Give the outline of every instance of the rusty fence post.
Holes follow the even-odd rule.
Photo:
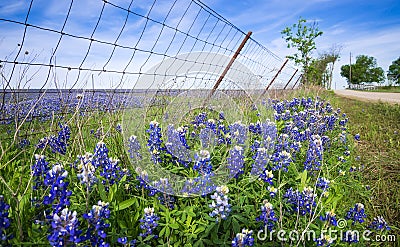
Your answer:
[[[283,89],[284,90],[285,90],[291,81],[294,77],[298,71],[298,69],[296,69],[296,70],[289,80],[288,81]]]
[[[299,81],[303,76],[304,75],[300,75],[293,86],[292,89],[296,88],[295,87]]]
[[[253,32],[249,31],[242,41],[240,45],[237,49],[235,53],[228,64],[225,68],[223,72],[220,76],[216,82],[214,86],[204,103],[205,103],[210,99],[217,89],[225,76],[229,70],[233,63],[236,59],[246,43],[250,37],[252,33]]]
[[[262,94],[263,95],[268,91],[270,87],[281,72],[287,63],[288,61],[288,59],[286,59],[282,66],[280,68],[271,81]]]

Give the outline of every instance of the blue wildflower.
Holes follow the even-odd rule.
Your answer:
[[[301,215],[303,216],[307,213],[311,214],[314,207],[316,207],[316,203],[315,201],[316,195],[311,187],[305,187],[301,193],[297,190],[295,191],[291,188],[288,189],[284,196],[284,197],[289,204],[291,204],[293,212],[297,212]]]
[[[150,134],[149,135],[147,146],[149,151],[152,156],[152,159],[154,163],[160,163],[162,162],[162,158],[160,156],[161,151],[165,150],[162,146],[163,141],[162,140],[161,128],[159,127],[159,123],[155,121],[151,121],[149,127],[150,128],[145,131]]]
[[[273,181],[272,180],[274,177],[273,173],[271,172],[273,171],[264,170],[264,172],[263,172],[259,175],[260,179],[261,179],[265,182],[271,184],[269,185],[273,185]]]
[[[78,229],[79,225],[79,221],[76,216],[77,216],[76,211],[72,212],[67,208],[64,208],[60,213],[60,215],[54,212],[51,222],[51,231],[49,236],[47,237],[51,246],[57,246],[61,247],[66,246],[69,244],[78,243],[82,240],[80,235],[82,231]]]
[[[278,221],[277,220],[276,216],[275,218],[275,213],[273,209],[273,205],[266,200],[265,201],[264,199],[263,204],[261,207],[261,215],[255,219],[257,220],[255,221],[259,221],[263,222],[264,227],[267,227],[268,231],[270,231],[272,230],[274,226],[274,222]]]
[[[251,175],[258,176],[263,173],[267,166],[269,160],[269,156],[266,149],[264,148],[258,148],[256,153],[253,157],[254,161],[250,174],[251,172]]]
[[[90,187],[97,181],[96,175],[95,177],[96,167],[92,165],[93,158],[92,160],[93,155],[92,154],[88,152],[84,154],[86,155],[78,156],[78,160],[79,164],[77,168],[78,168],[79,172],[77,175],[78,178],[82,184],[86,184],[89,188]]]
[[[54,135],[40,139],[38,145],[37,143],[37,147],[43,149],[48,146],[51,148],[52,152],[56,153],[57,152],[64,155],[66,154],[67,145],[69,145],[67,143],[70,138],[71,131],[68,125],[63,125],[59,122],[59,126],[61,130],[58,132],[57,136]]]
[[[329,187],[330,181],[328,179],[321,177],[319,177],[317,181],[316,187],[317,186],[319,188],[320,188],[324,191],[326,191]]]
[[[72,195],[72,192],[67,189],[69,182],[64,181],[67,179],[68,172],[64,170],[62,166],[57,164],[52,167],[52,169],[48,171],[44,180],[44,184],[50,187],[49,195],[44,196],[43,203],[46,205],[52,205],[54,212],[52,213],[58,213],[64,208],[70,205],[69,197]]]
[[[5,201],[3,195],[0,195],[0,245],[10,239],[13,238],[12,234],[7,234],[7,230],[10,226],[10,220],[8,216],[9,216],[9,212],[8,211],[10,207]]]
[[[387,230],[387,231],[391,230],[391,227],[390,227],[382,216],[378,216],[377,218],[376,216],[368,227],[369,229],[380,230],[380,231]]]
[[[328,211],[325,216],[322,216],[321,214],[320,219],[322,221],[326,221],[333,226],[337,226],[337,222],[336,215],[333,211]]]
[[[211,194],[211,199],[213,199],[212,203],[208,206],[214,210],[208,214],[212,217],[215,217],[217,222],[221,219],[225,220],[229,214],[231,210],[230,207],[232,206],[228,203],[229,199],[227,195],[229,192],[229,188],[226,186],[220,186],[216,188],[216,192],[212,195]]]
[[[238,178],[240,175],[244,173],[244,159],[243,148],[239,146],[235,146],[234,148],[229,151],[229,156],[227,159],[227,164],[228,162],[227,168],[229,169],[230,173],[230,177]]]
[[[334,239],[332,238],[328,235],[325,235],[315,240],[316,244],[316,246],[319,246],[330,247],[332,243],[333,245]]]
[[[246,229],[242,229],[242,231],[241,233],[237,233],[235,237],[232,241],[232,247],[240,247],[253,246],[254,244],[254,239],[252,236],[253,231]]]
[[[143,231],[144,229],[144,233],[140,233],[140,236],[144,238],[145,238],[148,236],[153,235],[153,238],[158,238],[158,234],[157,236],[154,231],[158,226],[158,221],[160,218],[154,212],[154,208],[153,208],[148,207],[144,209],[144,217],[139,221],[141,222],[140,227]]]
[[[235,123],[229,126],[231,135],[233,140],[235,140],[236,144],[241,145],[245,144],[245,142],[247,139],[247,130],[246,125],[245,125],[240,122],[235,122]]]
[[[90,240],[92,246],[110,246],[105,240],[107,236],[106,230],[110,227],[110,224],[105,221],[110,217],[110,211],[108,208],[109,204],[101,201],[98,201],[97,205],[93,205],[93,206],[89,213],[83,214],[83,218],[88,221],[89,227],[85,234],[83,238],[85,240]]]
[[[208,174],[212,172],[212,166],[211,162],[210,155],[209,151],[205,150],[201,150],[200,152],[195,154],[195,163],[193,167],[194,170],[199,171],[197,172],[201,175]]]
[[[34,165],[32,165],[32,173],[34,181],[33,189],[35,190],[40,188],[44,186],[43,179],[50,169],[49,164],[45,159],[44,155],[41,155],[35,154],[35,160],[36,160]]]
[[[345,218],[353,220],[352,224],[353,226],[356,222],[363,223],[365,218],[367,217],[365,213],[364,205],[361,203],[356,203],[354,207],[355,208],[350,208]]]

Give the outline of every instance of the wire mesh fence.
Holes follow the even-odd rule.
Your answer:
[[[10,4],[10,10],[0,12],[0,27],[2,31],[0,55],[1,92],[0,121],[2,125],[13,126],[16,135],[7,137],[34,135],[42,132],[36,131],[37,125],[31,122],[68,118],[75,113],[83,115],[95,112],[102,115],[128,108],[146,108],[149,115],[162,115],[166,104],[172,104],[175,97],[185,92],[189,99],[197,92],[208,91],[208,95],[216,90],[222,91],[238,98],[245,92],[262,93],[270,89],[289,89],[295,86],[300,76],[296,69],[252,38],[249,33],[244,32],[200,1],[196,0],[152,1],[119,1],[115,0],[81,1],[51,1],[47,3],[33,0],[14,5]]]

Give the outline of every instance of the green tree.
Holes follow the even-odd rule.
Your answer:
[[[370,83],[375,82],[380,83],[384,82],[385,78],[385,74],[382,68],[377,66],[376,58],[370,56],[364,55],[360,55],[356,57],[356,63],[351,65],[343,65],[341,68],[341,76],[346,78],[349,83],[357,84],[364,83]],[[350,67],[351,69],[351,79],[350,76]]]
[[[307,23],[306,19],[300,18],[297,24],[293,24],[292,27],[287,27],[281,31],[282,36],[285,40],[288,48],[293,48],[297,49],[297,53],[286,57],[292,60],[298,65],[302,66],[302,71],[305,76],[303,76],[303,83],[307,84],[308,79],[309,75],[310,64],[312,63],[312,59],[311,54],[316,48],[315,39],[323,34],[323,32],[319,30],[317,22]]]
[[[309,67],[308,72],[308,76],[309,82],[313,84],[322,86],[328,89],[331,89],[333,69],[336,62],[339,59],[342,46],[334,44],[328,51],[321,53],[317,59],[313,59]]]
[[[395,84],[400,84],[400,56],[397,60],[393,61],[389,68],[387,75],[388,79]]]

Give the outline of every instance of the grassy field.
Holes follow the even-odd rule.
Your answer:
[[[383,86],[381,87],[376,88],[378,89],[371,90],[368,92],[381,92],[396,93],[400,93],[400,86]],[[360,91],[364,91],[362,90],[357,90]]]
[[[387,103],[374,103],[345,98],[334,94],[333,92],[315,89],[311,89],[298,92],[294,92],[294,94],[307,95],[317,95],[331,102],[334,107],[342,108],[342,112],[346,113],[349,118],[350,133],[355,134],[360,133],[361,139],[356,148],[360,161],[365,167],[363,174],[364,183],[369,185],[375,197],[369,199],[374,206],[376,216],[381,215],[389,221],[392,226],[396,226],[395,232],[398,238],[400,232],[398,228],[400,225],[400,198],[398,195],[400,184],[400,104],[391,105]],[[392,86],[391,93],[398,89],[400,93],[400,87],[394,88]],[[285,96],[289,98],[293,95]]]

